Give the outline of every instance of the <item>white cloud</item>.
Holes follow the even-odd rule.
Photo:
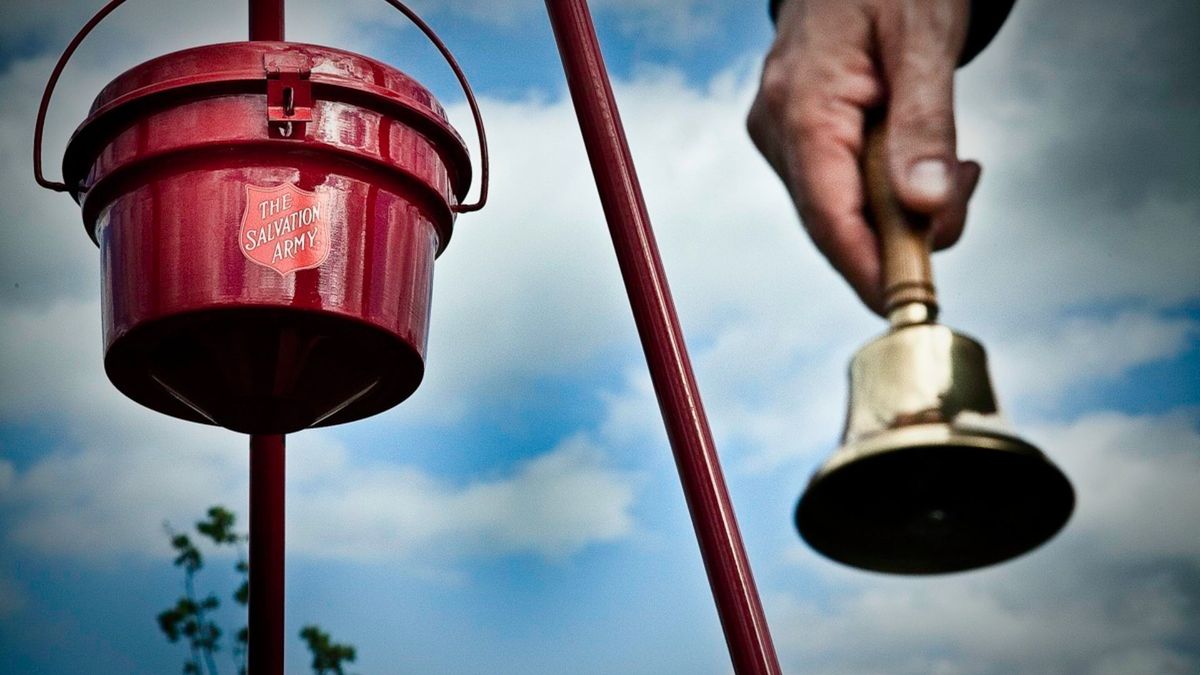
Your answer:
[[[290,550],[315,557],[364,560],[437,559],[466,554],[500,554],[530,552],[550,557],[572,555],[590,544],[618,540],[630,534],[635,526],[630,512],[635,496],[631,475],[606,467],[603,453],[584,437],[569,438],[551,451],[517,465],[510,474],[457,485],[408,467],[388,465],[350,467],[344,451],[324,458],[325,469],[292,484]]]
[[[1116,663],[1156,662],[1177,664],[1179,670],[1129,670],[1120,672],[1190,672],[1197,664],[1190,656],[1162,645],[1184,638],[1189,628],[1180,598],[1185,589],[1134,577],[1094,595],[1078,584],[1069,584],[1073,597],[1055,597],[1052,603],[1022,596],[1014,601],[1003,586],[1019,583],[1011,579],[990,584],[959,581],[921,582],[858,592],[822,607],[818,602],[778,599],[772,617],[776,639],[787,669],[815,673],[874,673],[895,675],[935,673],[990,674],[1025,672],[1064,674],[1111,672]],[[1113,584],[1116,578],[1088,579]]]
[[[0,495],[0,504],[6,513],[5,548],[17,547],[46,554],[76,556],[95,562],[117,560],[126,555],[164,556],[169,552],[162,527],[165,520],[182,527],[201,516],[207,507],[220,502],[244,514],[248,464],[243,439],[215,429],[174,421],[160,420],[150,412],[127,416],[121,421],[138,425],[137,429],[117,430],[102,424],[92,428],[95,438],[72,438],[75,449],[60,449],[36,461],[30,468],[17,472],[10,488]]]
[[[1200,414],[1193,410],[1158,416],[1132,416],[1119,413],[1096,413],[1064,426],[1043,426],[1030,429],[1030,437],[1041,443],[1077,486],[1078,502],[1071,529],[1097,543],[1107,560],[1138,562],[1175,557],[1200,562],[1200,537],[1196,536],[1195,524],[1200,522]]]
[[[712,349],[694,350],[695,363],[711,428],[728,470],[761,474],[795,462],[815,464],[835,448],[844,418],[846,401],[845,355],[835,350],[833,355],[800,362],[759,377],[753,364],[771,359],[771,352],[742,351],[741,345],[731,354],[727,343],[719,343]],[[624,389],[604,394],[605,416],[602,423],[603,437],[615,446],[632,448],[667,447],[658,405],[647,374],[641,368],[632,368],[624,379]],[[747,372],[738,371],[739,362],[748,364]]]
[[[946,318],[979,322],[998,332],[1014,324],[1050,323],[1066,310],[1106,303],[1158,309],[1173,306],[1200,295],[1200,275],[1195,274],[1193,252],[1200,249],[1200,200],[1152,192],[1132,205],[1101,209],[1081,207],[1074,199],[1063,198],[1059,203],[1045,203],[1037,196],[1013,194],[1022,189],[1012,184],[1037,178],[1020,175],[1029,169],[1015,167],[1007,173],[1017,179],[1005,185],[997,177],[982,185],[973,206],[972,222],[960,246],[940,257],[943,272],[941,290],[947,305]],[[989,169],[1001,177],[1011,163],[1019,162],[996,149],[985,155],[1002,159]],[[1037,151],[1052,154],[1052,149],[1041,145]]]
[[[108,403],[121,401],[103,375],[101,360],[103,355],[99,304],[94,301],[59,300],[47,306],[8,312],[0,329],[0,343],[7,346],[0,354],[0,380],[5,384],[0,389],[0,417],[12,421],[32,421],[43,415],[61,418],[73,413],[83,414],[85,426],[95,412],[109,414]]]
[[[1200,167],[1194,160],[1200,139],[1194,132],[1191,90],[1182,85],[1194,70],[1192,40],[1182,25],[1194,25],[1192,5],[1167,1],[1132,13],[1118,0],[1090,4],[1093,20],[1078,23],[1068,2],[1020,2],[998,39],[958,77],[959,146],[965,156],[982,159],[985,174],[972,204],[972,223],[958,251],[942,256],[947,301],[956,312],[977,313],[980,306],[1004,304],[1006,311],[993,324],[998,330],[1011,321],[1052,321],[1061,309],[1100,302],[1162,308],[1200,295],[1200,276],[1195,273],[1195,251],[1200,249],[1200,202],[1194,189]]]
[[[576,126],[567,103],[483,101],[482,106],[488,122],[493,160],[491,198],[484,212],[459,218],[453,240],[435,265],[435,284],[427,375],[422,388],[406,406],[406,413],[425,419],[453,419],[488,396],[505,395],[505,383],[513,378],[542,374],[564,374],[585,366],[599,352],[612,349],[633,333],[599,207]],[[461,117],[466,110],[451,108],[452,117]]]
[[[123,398],[105,379],[99,356],[99,309],[94,303],[62,301],[48,308],[14,312],[0,327],[0,343],[11,346],[0,354],[0,381],[22,384],[0,388],[0,418],[14,421],[57,420],[61,446],[21,471],[0,460],[0,506],[9,518],[5,546],[18,545],[44,553],[110,561],[128,554],[159,556],[168,553],[160,524],[167,519],[178,526],[192,522],[211,504],[222,503],[245,515],[248,464],[245,436],[160,416]],[[606,466],[602,451],[582,437],[566,439],[557,447],[511,469],[508,475],[461,486],[412,466],[389,464],[362,466],[326,431],[311,431],[289,438],[291,551],[352,559],[408,558],[423,550],[438,550],[450,556],[532,552],[549,556],[570,555],[591,543],[616,540],[632,531],[632,476]]]
[[[78,206],[68,197],[36,187],[29,159],[34,119],[44,80],[53,64],[52,59],[42,58],[12,63],[8,70],[0,74],[0,85],[14,93],[0,101],[0,179],[9,187],[0,198],[0,218],[11,225],[7,244],[0,252],[0,297],[6,306],[42,303],[61,295],[79,296],[92,293],[99,270],[97,250],[84,232]],[[66,82],[48,117],[46,129],[53,129],[47,140],[44,167],[48,178],[57,181],[65,134],[90,103],[91,93],[100,85],[77,88]]]
[[[1125,312],[1112,317],[1069,318],[1056,322],[1037,332],[1029,331],[1011,341],[999,341],[990,352],[994,364],[992,368],[998,388],[1005,400],[1021,401],[1022,406],[1029,405],[1026,399],[1053,404],[1079,387],[1100,382],[1113,382],[1135,367],[1176,357],[1194,343],[1200,334],[1200,323],[1184,318],[1162,316],[1141,312]]]
[[[1197,666],[1195,661],[1163,647],[1148,646],[1143,648],[1137,648],[1106,654],[1095,663],[1089,671],[1090,675],[1127,675],[1133,673],[1186,673]]]
[[[165,555],[161,525],[164,519],[186,524],[213,503],[225,503],[244,513],[247,465],[244,436],[155,414],[122,397],[108,382],[103,372],[98,303],[60,300],[51,305],[10,312],[0,327],[0,343],[6,345],[0,356],[0,417],[9,422],[44,425],[55,430],[55,445],[25,468],[12,471],[0,493],[0,502],[7,519],[6,546],[20,545],[48,553],[80,555],[90,559],[111,559],[127,554]]]
[[[288,546],[293,554],[358,561],[449,561],[459,557],[532,553],[554,558],[571,555],[592,544],[618,540],[633,532],[634,476],[607,466],[602,452],[584,438],[574,438],[513,468],[508,474],[461,485],[411,466],[392,464],[356,465],[345,448],[322,432],[307,432],[288,439]],[[95,562],[118,560],[125,555],[160,557],[168,553],[161,523],[168,520],[178,529],[195,521],[209,505],[221,503],[245,517],[248,463],[244,437],[188,423],[160,420],[146,411],[135,443],[118,444],[104,426],[96,429],[95,439],[77,441],[83,450],[58,451],[13,474],[0,496],[9,524],[4,544],[55,556],[77,556]]]

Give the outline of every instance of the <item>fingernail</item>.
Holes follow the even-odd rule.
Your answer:
[[[950,184],[947,168],[943,161],[934,159],[925,159],[914,163],[910,169],[908,175],[910,189],[924,199],[935,201],[944,199],[949,192]]]

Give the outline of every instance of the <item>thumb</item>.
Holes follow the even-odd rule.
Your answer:
[[[953,80],[957,57],[965,37],[965,21],[946,7],[955,3],[922,2],[918,3],[896,2],[892,5],[898,16],[882,17],[879,36],[883,73],[888,85],[888,160],[890,176],[898,198],[904,206],[915,211],[931,214],[946,208],[956,196],[957,159],[953,98]]]

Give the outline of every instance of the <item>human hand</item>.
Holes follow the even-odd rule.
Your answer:
[[[843,275],[866,305],[879,314],[883,311],[881,255],[878,240],[867,219],[861,158],[866,110],[887,108],[887,170],[897,198],[906,209],[929,215],[934,250],[951,246],[962,234],[968,201],[981,175],[978,162],[957,160],[953,106],[953,76],[966,36],[970,9],[968,0],[785,0],[778,14],[776,39],[764,63],[761,87],[746,120],[753,141],[787,186],[810,237],[834,267]]]

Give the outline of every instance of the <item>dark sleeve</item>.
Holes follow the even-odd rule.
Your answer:
[[[987,46],[997,33],[1013,7],[1015,0],[971,0],[971,15],[967,35],[959,61],[960,67],[969,62]],[[784,0],[770,0],[769,9],[772,22],[777,19],[779,8]]]

